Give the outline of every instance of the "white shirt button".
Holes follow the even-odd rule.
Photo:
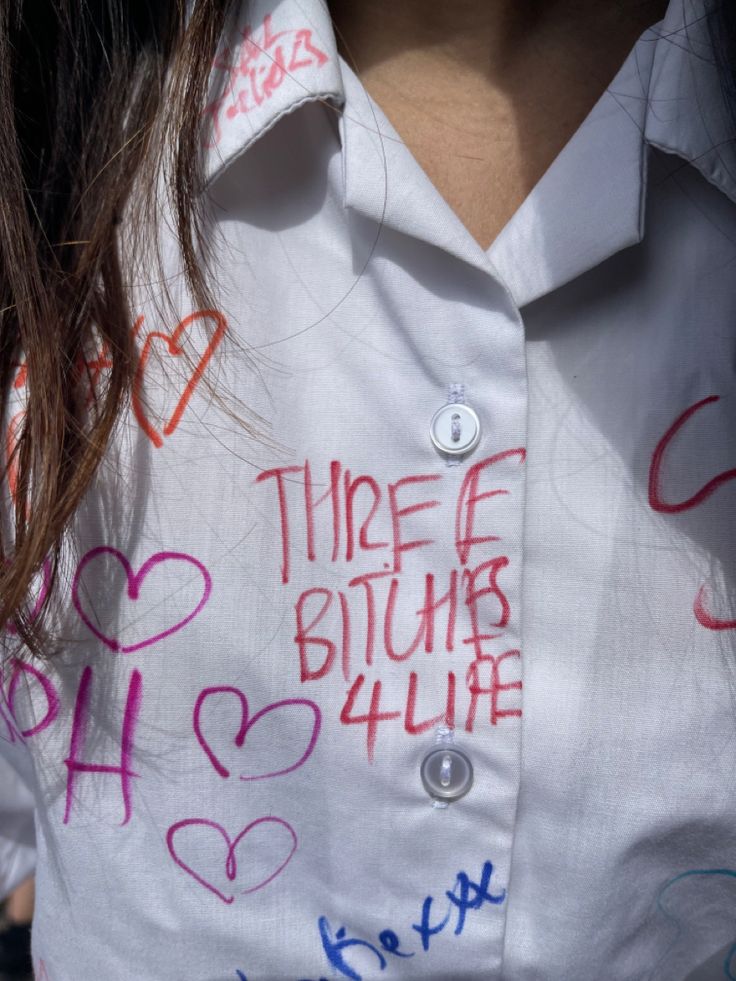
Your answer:
[[[473,768],[469,757],[459,749],[449,746],[438,746],[426,754],[421,765],[421,778],[426,791],[433,799],[449,803],[461,799],[470,789],[473,782]]]
[[[480,442],[481,429],[479,417],[474,410],[464,403],[450,403],[439,409],[432,418],[430,426],[430,437],[435,447],[441,454],[456,457],[470,453]]]

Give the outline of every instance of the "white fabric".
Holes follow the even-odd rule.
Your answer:
[[[33,813],[34,805],[33,798],[26,784],[4,756],[0,756],[0,786],[2,790],[0,797],[0,896],[8,894],[33,873],[35,865],[35,839]]]
[[[82,510],[59,630],[65,648],[43,675],[15,668],[5,678],[6,756],[24,743],[37,788],[38,898],[34,942],[37,972],[51,981],[243,981],[401,978],[527,981],[708,981],[736,976],[733,914],[736,907],[736,615],[734,611],[736,227],[733,143],[708,151],[706,135],[727,132],[700,4],[672,0],[664,23],[646,32],[599,104],[487,254],[474,242],[337,54],[327,14],[317,0],[258,1],[252,8],[250,41],[237,32],[218,57],[224,100],[209,112],[209,210],[219,311],[195,315],[179,287],[180,260],[169,240],[165,273],[179,311],[166,317],[149,267],[135,268],[141,369],[133,408],[97,487]],[[433,808],[418,776],[421,761],[446,725],[474,766],[474,786],[461,801]],[[461,465],[448,467],[431,446],[428,423],[456,383],[484,426],[481,444]]]

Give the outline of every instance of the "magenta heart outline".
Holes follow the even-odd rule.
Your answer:
[[[158,552],[150,556],[135,574],[125,554],[110,546],[98,546],[87,552],[81,560],[76,570],[72,586],[72,602],[82,621],[93,634],[114,653],[131,653],[152,645],[180,630],[193,620],[206,604],[210,596],[212,585],[211,577],[205,566],[197,559],[186,553],[167,551]],[[157,634],[132,645],[121,645],[114,637],[110,637],[101,632],[84,612],[79,596],[79,587],[81,576],[86,565],[102,553],[112,555],[122,566],[126,574],[128,599],[138,600],[142,583],[152,568],[166,561],[182,561],[194,566],[202,575],[204,582],[204,590],[201,598],[194,610],[181,620]]]
[[[216,686],[203,689],[198,695],[193,712],[193,728],[200,745],[218,774],[227,779],[231,773],[222,764],[213,751],[202,733],[200,719],[202,706],[206,698],[214,694],[225,693],[232,693],[239,699],[241,706],[241,724],[234,740],[235,747],[242,748],[248,733],[261,718],[286,706],[303,705],[311,709],[314,714],[312,733],[304,752],[297,762],[283,769],[263,774],[251,775],[239,775],[242,781],[253,781],[277,777],[290,773],[302,766],[312,754],[321,729],[321,712],[316,703],[308,699],[284,699],[270,704],[259,710],[253,717],[249,719],[249,705],[247,697],[240,689],[230,686]]]
[[[184,827],[199,826],[206,826],[214,829],[221,835],[228,847],[225,866],[227,879],[231,882],[235,880],[237,873],[237,861],[235,857],[235,848],[255,827],[265,823],[276,824],[286,828],[292,839],[292,847],[286,858],[271,875],[257,885],[242,891],[241,895],[246,895],[262,889],[275,879],[286,867],[298,847],[297,835],[291,825],[283,819],[272,816],[265,816],[252,821],[232,840],[225,829],[219,823],[203,818],[191,818],[177,822],[168,829],[166,838],[168,850],[174,862],[201,885],[213,893],[226,904],[233,904],[235,896],[227,897],[215,886],[184,862],[177,854],[174,845],[175,834]]]

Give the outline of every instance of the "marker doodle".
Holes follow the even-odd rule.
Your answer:
[[[481,502],[500,495],[504,496],[509,493],[507,489],[497,487],[483,491],[479,490],[481,479],[486,471],[507,460],[516,458],[521,465],[526,459],[526,452],[524,448],[514,448],[500,452],[482,460],[470,467],[465,475],[457,501],[455,516],[455,546],[460,563],[465,566],[468,562],[472,546],[499,541],[498,536],[489,534],[481,535],[475,533],[476,506]]]
[[[676,502],[668,502],[664,500],[661,489],[662,470],[667,450],[674,438],[691,418],[705,406],[720,401],[720,396],[713,395],[705,398],[692,405],[679,415],[658,442],[652,457],[649,474],[648,489],[649,502],[652,509],[661,513],[680,513],[700,505],[707,499],[722,485],[736,478],[736,468],[723,471],[708,481],[694,494],[685,500]]]
[[[28,367],[27,369],[27,362],[23,361],[13,365],[17,370],[13,383],[13,389],[18,390],[23,388],[27,383]]]
[[[477,883],[462,870],[457,873],[453,887],[444,892],[448,905],[444,918],[434,921],[433,910],[436,900],[431,894],[422,901],[419,922],[410,924],[410,929],[417,934],[421,943],[420,950],[406,948],[395,929],[385,928],[378,933],[377,942],[348,934],[344,925],[334,930],[327,916],[320,916],[317,925],[322,950],[332,968],[341,975],[355,981],[364,981],[364,977],[349,957],[349,951],[365,951],[374,958],[377,969],[382,972],[396,965],[402,960],[429,954],[433,938],[444,932],[455,914],[453,936],[460,937],[465,929],[468,913],[482,910],[486,905],[499,906],[506,900],[506,889],[491,893],[491,880],[494,868],[491,861],[484,861]],[[237,981],[247,981],[246,973],[236,969]]]
[[[288,710],[295,707],[303,707],[309,710],[311,717],[309,724],[309,737],[306,741],[306,746],[296,761],[285,767],[264,773],[239,774],[242,781],[255,781],[285,775],[301,767],[312,754],[319,735],[321,724],[321,713],[319,707],[311,700],[298,698],[281,700],[268,705],[258,711],[251,717],[249,713],[249,705],[247,697],[240,689],[228,686],[217,686],[204,689],[198,694],[193,713],[193,728],[198,741],[217,773],[225,779],[231,774],[215,754],[210,744],[202,732],[201,721],[202,706],[209,697],[220,694],[230,694],[238,699],[241,711],[241,722],[233,744],[240,749],[244,746],[247,736],[261,720],[275,714],[281,714],[288,718]]]
[[[496,725],[521,716],[521,652],[504,640],[513,620],[512,601],[516,578],[512,550],[503,546],[502,530],[512,486],[500,486],[516,474],[526,458],[524,448],[511,448],[474,463],[449,502],[441,492],[446,486],[445,474],[411,474],[391,480],[353,471],[334,458],[320,480],[310,459],[259,472],[253,482],[270,495],[277,528],[281,587],[293,592],[294,636],[299,682],[337,684],[343,689],[338,719],[343,726],[364,725],[367,762],[374,762],[379,732],[385,724],[402,722],[406,734],[417,736],[442,723],[453,728],[465,698],[465,729],[471,733],[478,724]],[[343,586],[291,582],[296,555],[308,562],[343,563],[347,571]],[[456,654],[448,664],[443,701],[428,709],[424,703],[437,684],[422,685],[426,654]],[[438,527],[444,529],[459,565],[439,573],[421,565]],[[391,688],[380,675],[382,664],[391,666]],[[443,517],[433,520],[426,513],[445,507]],[[478,713],[480,701],[488,699],[488,712]],[[396,665],[407,665],[403,679]],[[421,700],[423,717],[417,718],[417,706]]]
[[[432,911],[435,903],[434,897],[430,895],[423,900],[419,922],[410,924],[410,929],[417,933],[421,941],[421,950],[417,951],[405,947],[398,933],[392,929],[384,929],[378,934],[377,943],[358,937],[348,935],[346,927],[342,926],[334,931],[327,917],[321,916],[318,921],[320,940],[326,957],[332,968],[352,981],[363,981],[363,976],[347,956],[347,951],[364,950],[372,954],[380,971],[385,970],[398,959],[405,959],[430,952],[432,938],[443,932],[456,914],[453,936],[462,936],[469,911],[479,911],[487,905],[497,906],[503,903],[506,897],[506,890],[502,889],[497,893],[490,892],[493,864],[487,860],[483,865],[479,879],[475,883],[464,870],[458,872],[453,887],[444,893],[449,905],[445,917],[433,923]]]
[[[13,506],[17,507],[18,499],[19,459],[18,450],[26,415],[26,409],[22,408],[12,416],[8,424],[5,441],[6,467],[7,480]]]
[[[221,95],[206,107],[203,118],[211,120],[212,132],[204,135],[204,146],[216,146],[222,138],[222,115],[228,120],[249,112],[272,97],[273,93],[296,71],[311,66],[321,67],[329,60],[327,54],[315,46],[310,28],[292,29],[274,32],[272,26],[272,18],[270,14],[265,17],[259,32],[254,32],[248,25],[240,31],[242,39],[233,51],[228,47],[215,60],[214,69],[227,73]]]
[[[709,480],[687,499],[674,502],[665,501],[661,488],[662,474],[667,452],[673,440],[691,418],[703,408],[720,400],[720,396],[713,395],[702,399],[690,406],[678,416],[658,442],[653,453],[649,470],[648,489],[649,506],[656,512],[667,514],[680,514],[701,505],[722,486],[736,479],[736,468],[725,470]],[[708,607],[708,588],[704,584],[697,593],[693,603],[693,613],[698,623],[706,629],[718,631],[736,629],[736,618],[720,618],[713,615]]]
[[[164,438],[172,435],[178,427],[184,412],[201,379],[210,360],[223,339],[227,329],[227,322],[223,314],[215,310],[204,310],[194,312],[180,321],[170,333],[160,330],[153,330],[146,335],[139,356],[132,387],[131,401],[135,416],[144,433],[158,449],[163,446]],[[150,419],[144,404],[143,390],[147,367],[154,342],[163,342],[164,350],[173,358],[182,358],[186,352],[181,343],[191,326],[209,320],[214,323],[214,330],[181,393],[174,409],[159,431]],[[141,315],[136,321],[133,330],[134,336],[138,337],[145,318]]]
[[[657,910],[671,923],[675,930],[675,938],[646,978],[651,978],[657,974],[661,966],[672,952],[683,933],[684,927],[682,921],[668,905],[669,894],[673,892],[678,885],[689,881],[701,879],[705,882],[725,879],[733,881],[736,887],[736,870],[728,868],[709,868],[705,869],[693,869],[680,873],[669,880],[659,889],[656,899]],[[722,965],[722,977],[728,981],[736,981],[736,942],[726,944],[725,953]],[[707,903],[702,907],[707,910]]]
[[[99,546],[92,549],[82,557],[75,573],[72,586],[72,602],[83,623],[101,642],[113,652],[127,654],[152,645],[181,630],[197,616],[209,599],[212,587],[211,576],[203,564],[191,555],[184,553],[163,551],[154,554],[147,559],[136,574],[124,553],[110,546]],[[122,644],[118,638],[105,634],[95,623],[93,617],[85,611],[81,596],[88,592],[81,588],[82,577],[88,564],[100,556],[111,556],[124,570],[127,581],[127,596],[132,601],[138,601],[144,581],[151,570],[164,563],[182,563],[196,569],[202,577],[203,583],[202,594],[195,607],[178,620],[164,629],[133,644]]]
[[[23,738],[29,738],[41,732],[53,723],[59,714],[60,702],[56,689],[51,680],[32,664],[14,658],[12,662],[12,670],[4,700],[9,712],[13,719],[17,722],[17,714],[15,708],[16,694],[21,677],[25,675],[27,680],[32,679],[41,689],[46,701],[46,710],[42,718],[34,725],[19,732]]]
[[[122,724],[119,765],[87,761],[80,758],[86,740],[93,671],[91,664],[83,669],[75,703],[69,753],[68,757],[63,761],[67,769],[66,803],[63,823],[68,824],[71,815],[77,775],[85,773],[115,775],[119,776],[124,812],[121,826],[128,823],[132,815],[133,807],[131,791],[132,779],[141,776],[132,769],[135,731],[141,708],[143,692],[143,681],[141,673],[137,670],[132,671],[129,684]]]
[[[225,863],[225,873],[229,882],[234,882],[238,874],[238,866],[235,851],[238,845],[258,828],[285,829],[290,839],[290,847],[287,854],[271,872],[255,884],[239,891],[239,895],[247,895],[265,887],[284,871],[295,852],[298,844],[297,835],[289,823],[279,817],[267,816],[252,821],[232,839],[227,832],[219,823],[203,818],[185,819],[177,822],[168,829],[166,839],[169,852],[175,863],[202,886],[228,905],[234,903],[235,895],[226,895],[203,874],[197,871],[180,857],[175,846],[175,838],[184,829],[212,829],[223,839],[227,847]],[[276,835],[283,840],[283,835]]]
[[[113,366],[106,342],[103,340],[94,356],[89,359],[80,356],[76,365],[79,375],[86,383],[85,407],[88,408],[97,402],[99,382]]]
[[[713,615],[708,608],[709,596],[709,588],[704,584],[697,593],[693,606],[693,610],[696,620],[705,628],[718,631],[736,629],[736,619],[727,619],[719,618]]]

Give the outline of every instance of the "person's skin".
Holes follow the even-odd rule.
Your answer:
[[[489,246],[601,96],[643,30],[663,17],[667,0],[329,0],[340,50],[433,182],[483,248]]]
[[[6,905],[5,914],[10,923],[17,925],[27,925],[31,923],[33,917],[34,903],[34,878],[31,877],[19,886],[14,891],[8,898]]]

